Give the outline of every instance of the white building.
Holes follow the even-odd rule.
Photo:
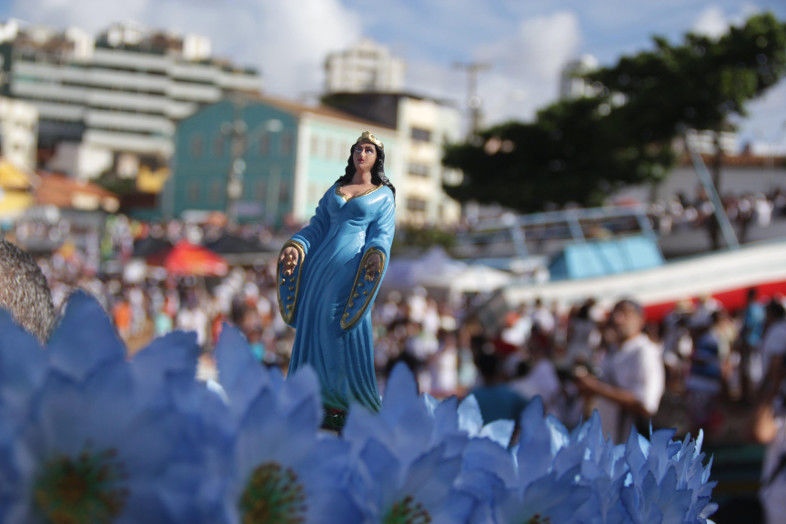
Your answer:
[[[38,111],[34,105],[21,101],[0,97],[0,155],[17,168],[30,172],[34,171],[36,164],[38,121]]]
[[[325,89],[327,93],[340,92],[363,92],[367,91],[384,92],[399,91],[403,86],[405,65],[403,60],[392,56],[388,49],[368,39],[363,39],[355,46],[345,50],[329,54],[325,61]]]
[[[325,103],[358,117],[378,122],[397,131],[399,148],[398,157],[403,165],[399,171],[400,177],[395,180],[397,192],[397,220],[416,225],[447,225],[456,223],[460,219],[461,209],[459,204],[447,196],[442,187],[443,181],[455,181],[458,177],[458,172],[445,168],[441,163],[445,143],[461,141],[461,115],[458,109],[438,100],[406,93],[335,93],[324,98]]]
[[[36,106],[40,114],[39,146],[54,155],[50,168],[61,169],[83,178],[91,178],[114,168],[120,155],[128,166],[128,155],[135,157],[137,163],[165,163],[172,154],[175,122],[193,113],[199,106],[216,101],[229,91],[260,91],[262,78],[256,71],[237,67],[210,57],[210,43],[205,37],[191,35],[183,36],[148,30],[134,24],[115,24],[94,38],[81,30],[72,29],[62,32],[40,27],[24,27],[14,20],[0,27],[4,41],[0,42],[4,74],[0,92],[10,97],[28,101]]]
[[[590,84],[585,80],[579,76],[597,68],[598,64],[597,60],[591,55],[583,55],[580,58],[567,62],[560,72],[559,93],[559,98],[563,100],[593,95],[595,92]]]

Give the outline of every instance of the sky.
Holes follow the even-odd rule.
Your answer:
[[[405,87],[416,93],[453,101],[463,110],[467,96],[467,76],[454,64],[479,61],[491,66],[479,76],[478,87],[484,114],[483,123],[488,125],[511,119],[530,120],[538,109],[556,100],[560,70],[566,61],[589,53],[603,65],[611,65],[621,56],[652,48],[652,35],[660,35],[677,43],[688,30],[716,36],[756,12],[769,11],[786,21],[786,0],[733,1],[729,0],[451,0],[217,0],[0,0],[0,20],[15,18],[28,22],[64,28],[74,26],[96,33],[116,21],[134,21],[154,29],[169,29],[182,34],[195,33],[211,38],[214,54],[260,69],[266,92],[296,100],[312,99],[321,92],[324,80],[322,65],[326,55],[368,37],[385,46],[407,63]],[[749,106],[749,116],[739,121],[740,140],[786,144],[786,81],[782,81]]]

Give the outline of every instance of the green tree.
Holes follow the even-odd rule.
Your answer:
[[[549,202],[560,204],[575,202],[585,205],[599,204],[608,193],[621,186],[662,180],[677,159],[671,145],[685,128],[721,130],[729,127],[731,115],[746,116],[746,104],[779,81],[786,70],[786,25],[768,13],[752,16],[743,26],[733,27],[719,39],[687,33],[682,43],[674,45],[659,37],[654,38],[654,49],[623,57],[614,65],[591,73],[586,77],[595,86],[596,96],[560,102],[541,110],[532,123],[509,123],[486,130],[469,142],[448,147],[443,162],[464,172],[464,181],[460,186],[445,187],[447,193],[460,201],[496,202],[526,212],[540,210]],[[717,178],[720,163],[715,161]]]
[[[681,45],[672,45],[662,38],[655,37],[655,49],[620,59],[617,64],[589,74],[588,79],[595,82],[604,89],[622,95],[624,102],[614,111],[628,114],[630,121],[641,138],[656,140],[669,140],[678,135],[683,128],[690,128],[720,132],[731,127],[729,120],[732,115],[745,116],[747,103],[778,82],[786,71],[786,26],[769,13],[752,16],[743,26],[732,26],[726,34],[717,39],[702,35],[688,34]]]
[[[731,116],[746,116],[746,105],[780,80],[786,71],[786,25],[769,13],[752,16],[741,26],[732,26],[726,34],[717,39],[702,35],[688,34],[681,45],[673,45],[661,38],[655,38],[655,50],[620,59],[616,65],[598,70],[587,77],[609,91],[620,94],[626,101],[617,109],[621,113],[627,113],[631,120],[638,119],[638,136],[648,136],[657,141],[671,140],[687,128],[714,131],[715,152],[711,167],[715,187],[719,192],[722,161],[720,133],[733,127],[730,121]],[[707,225],[713,247],[719,247],[718,224],[712,219]]]
[[[443,161],[446,165],[464,170],[464,183],[457,186],[445,186],[446,193],[460,201],[496,202],[523,212],[540,211],[550,203],[559,205],[570,202],[586,205],[599,205],[610,192],[623,186],[662,178],[674,160],[671,148],[652,143],[639,143],[619,130],[623,125],[617,115],[611,118],[611,102],[608,95],[560,102],[541,110],[533,123],[510,122],[484,131],[471,142],[448,146]]]

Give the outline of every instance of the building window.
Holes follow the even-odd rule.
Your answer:
[[[291,153],[292,149],[292,135],[289,131],[285,131],[281,137],[281,153],[286,155]]]
[[[223,135],[217,135],[213,143],[213,151],[215,156],[223,156],[225,147],[225,140]]]
[[[285,203],[289,200],[290,196],[290,186],[287,180],[281,180],[279,187],[279,199],[280,203]]]
[[[427,203],[425,200],[418,198],[413,198],[411,197],[407,199],[406,207],[408,211],[413,212],[425,212]]]
[[[345,144],[340,140],[337,140],[335,144],[335,158],[340,161],[345,159],[345,154],[350,148],[345,148]]]
[[[319,145],[319,140],[318,136],[314,135],[310,137],[310,152],[312,156],[316,156],[317,154],[318,149]]]
[[[423,128],[412,127],[411,132],[411,136],[412,140],[416,141],[429,142],[431,141],[431,135],[432,135],[431,131]]]
[[[187,199],[188,203],[193,204],[197,203],[199,199],[199,184],[197,180],[193,180],[188,182],[187,189],[186,194],[187,192]]]
[[[245,155],[247,148],[248,144],[248,140],[245,134],[235,137],[232,144],[232,154],[236,156],[240,156]]]
[[[260,155],[267,155],[269,151],[270,141],[270,135],[266,131],[262,131],[259,137],[259,151]]]
[[[199,135],[193,135],[191,139],[191,151],[192,157],[199,157],[202,155],[204,146],[202,137]]]
[[[256,182],[254,192],[254,198],[261,201],[264,200],[266,193],[266,181],[260,178]]]
[[[429,177],[429,167],[427,164],[412,162],[408,166],[408,173],[411,175],[421,177]]]
[[[209,192],[212,203],[219,203],[222,199],[224,195],[225,191],[222,184],[220,180],[213,180],[210,185],[210,192]]]

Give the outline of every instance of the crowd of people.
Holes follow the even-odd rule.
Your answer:
[[[786,336],[776,335],[786,329],[782,305],[777,299],[765,304],[753,294],[745,310],[727,311],[710,297],[679,303],[672,312],[656,323],[647,322],[639,305],[629,301],[605,307],[592,299],[573,305],[535,303],[518,305],[492,326],[480,322],[477,312],[483,297],[468,297],[457,303],[431,296],[422,288],[399,290],[384,288],[372,311],[375,334],[375,362],[380,386],[397,361],[404,361],[414,370],[421,390],[437,397],[474,393],[486,418],[515,418],[522,407],[537,394],[543,399],[546,409],[570,427],[599,409],[624,406],[623,428],[653,418],[657,424],[693,431],[703,427],[710,437],[723,426],[725,409],[732,402],[754,402],[770,366],[770,356],[786,351]],[[38,260],[51,288],[55,306],[60,308],[71,291],[79,287],[99,298],[131,351],[137,351],[154,337],[175,329],[194,331],[204,351],[200,373],[207,378],[215,373],[211,353],[224,322],[236,324],[245,334],[260,364],[287,369],[294,334],[278,313],[276,277],[276,251],[247,267],[233,267],[222,277],[174,277],[157,268],[148,268],[128,282],[126,273],[99,274],[81,260],[60,252]],[[208,225],[196,231],[175,223],[148,227],[145,234],[174,240],[183,235],[209,237],[216,234]],[[134,243],[127,240],[136,226],[120,221],[108,234],[114,257],[131,256]],[[684,399],[677,414],[661,401],[663,397]],[[615,438],[622,438],[622,430],[612,429]],[[636,348],[635,353],[623,350],[628,344]]]
[[[786,191],[780,188],[776,188],[766,193],[745,193],[741,194],[725,193],[721,198],[724,210],[730,221],[737,229],[741,241],[745,241],[750,226],[766,227],[777,217],[786,216]],[[680,192],[669,198],[656,201],[649,206],[649,213],[652,218],[656,228],[660,234],[669,234],[676,231],[707,226],[708,221],[714,220],[714,205],[704,190],[698,189],[694,198]]]

